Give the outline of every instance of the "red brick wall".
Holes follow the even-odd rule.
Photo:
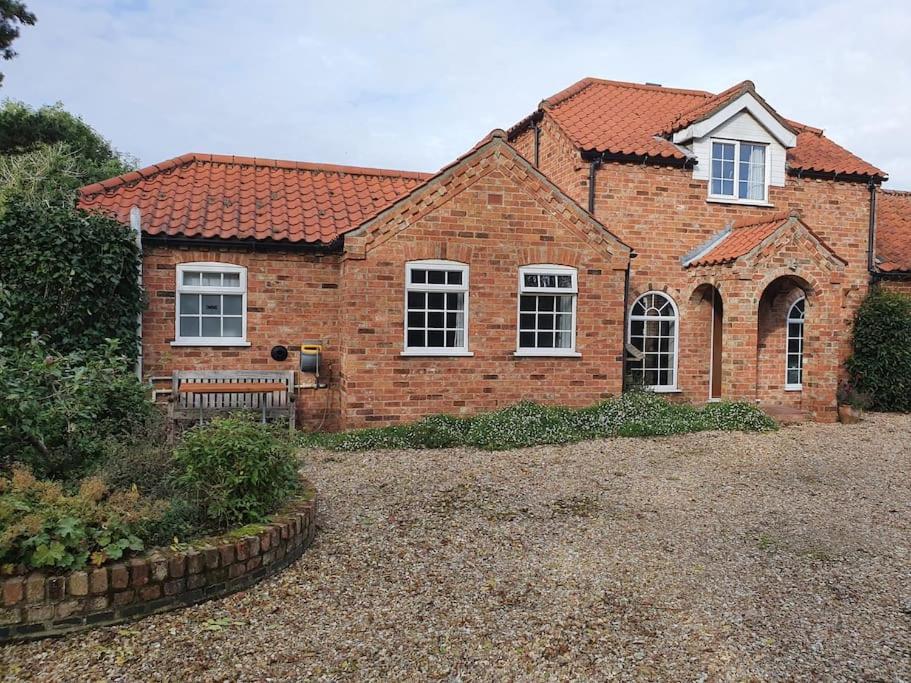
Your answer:
[[[613,256],[591,235],[569,226],[537,198],[532,180],[518,181],[506,161],[499,160],[462,187],[446,190],[453,197],[418,218],[409,218],[407,229],[372,241],[363,259],[348,258],[343,265],[342,310],[350,314],[343,323],[342,414],[345,428],[412,420],[431,413],[467,414],[503,407],[524,399],[574,406],[589,404],[621,390],[622,306],[626,257],[615,245]],[[468,345],[473,357],[403,357],[404,279],[406,261],[431,258],[459,261],[470,265],[469,320]],[[518,268],[533,263],[568,265],[578,268],[577,346],[582,358],[515,358],[516,345]]]
[[[735,219],[798,209],[804,220],[846,263],[843,282],[836,285],[825,283],[843,303],[831,310],[837,332],[833,348],[839,363],[850,354],[850,321],[868,286],[869,278],[866,270],[869,193],[865,184],[787,177],[786,187],[770,187],[771,208],[707,203],[707,182],[693,179],[691,169],[638,164],[605,163],[596,171],[594,216],[638,253],[631,265],[631,301],[646,290],[665,290],[676,302],[680,311],[680,352],[678,382],[683,398],[702,402],[708,394],[708,319],[699,298],[692,295],[699,283],[681,266],[680,257],[703,243]],[[573,157],[552,154],[548,159],[562,168],[548,168],[545,172],[565,191],[586,206],[588,169],[575,151]],[[541,149],[563,146],[566,139],[545,113],[541,126]],[[769,388],[762,391],[764,399],[792,403],[799,398],[790,393]],[[513,144],[526,145],[527,132]],[[757,325],[757,311],[752,312],[749,319]],[[830,392],[834,402],[835,385]],[[761,292],[754,293],[757,303]]]
[[[337,427],[339,361],[338,310],[339,256],[308,256],[300,252],[258,252],[234,249],[192,249],[152,246],[145,248],[143,260],[143,283],[150,303],[143,316],[144,376],[167,377],[174,370],[230,369],[283,370],[298,369],[299,354],[292,352],[285,363],[271,360],[270,351],[274,345],[299,346],[303,340],[321,340],[324,345],[323,365],[330,385],[330,390],[303,390],[298,393],[298,417],[302,427],[314,427],[320,423],[328,402],[327,428]],[[220,262],[244,266],[247,270],[247,340],[252,344],[248,347],[171,347],[175,334],[176,264],[188,262]],[[158,381],[155,386],[168,389],[169,383]]]
[[[904,280],[883,280],[879,282],[879,286],[883,289],[887,291],[897,292],[903,294],[911,295],[911,278]]]

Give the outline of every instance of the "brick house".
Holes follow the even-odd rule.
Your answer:
[[[408,421],[430,413],[474,413],[529,399],[567,405],[587,405],[637,382],[684,401],[743,399],[825,420],[834,420],[837,382],[850,347],[850,322],[874,275],[897,283],[911,264],[909,210],[890,207],[908,197],[880,190],[886,174],[830,141],[820,130],[782,118],[746,81],[720,94],[586,78],[549,99],[507,132],[495,130],[469,152],[435,174],[191,154],[81,189],[80,206],[109,213],[141,230],[144,248],[143,279],[150,303],[143,319],[143,372],[157,380],[177,369],[290,369],[298,364],[293,350],[310,339],[324,345],[323,389],[300,389],[298,415],[307,427],[343,428]],[[279,344],[293,351],[285,361],[273,360],[269,350]],[[883,216],[902,215],[877,229],[877,200]]]

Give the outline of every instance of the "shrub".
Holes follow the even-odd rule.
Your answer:
[[[160,517],[166,509],[166,502],[144,500],[136,490],[112,491],[98,478],[85,478],[76,494],[67,495],[59,483],[39,480],[22,468],[14,470],[9,478],[0,478],[0,564],[23,564],[30,568],[46,568],[69,570],[81,568],[89,562],[98,565],[112,559],[121,559],[127,552],[143,550],[144,544],[137,533],[143,524]]]
[[[888,411],[911,411],[911,297],[877,288],[870,292],[858,310],[853,326],[853,353],[847,364],[856,391],[869,397],[873,408]]]
[[[74,352],[64,355],[52,353],[42,342],[35,340],[22,349],[0,349],[0,466],[7,469],[15,462],[27,463],[38,476],[65,479],[76,479],[93,467],[117,439],[129,439],[134,432],[154,419],[156,412],[115,341],[109,342],[102,352]]]
[[[106,348],[109,338],[122,340],[121,353],[134,360],[138,349],[137,318],[143,305],[138,278],[139,257],[134,234],[129,228],[108,217],[75,209],[70,204],[52,205],[9,200],[0,213],[0,346],[27,346],[34,333],[46,339],[51,348],[64,353]]]
[[[489,450],[497,450],[536,445],[570,443],[586,439],[616,436],[660,436],[706,430],[766,431],[776,428],[776,423],[754,405],[740,402],[723,402],[699,408],[683,403],[672,403],[658,395],[647,391],[632,391],[583,409],[543,406],[527,401],[499,411],[463,418],[441,415],[428,417],[414,424],[358,430],[335,434],[307,434],[300,438],[301,445],[347,451],[398,448],[438,448],[464,445]]]
[[[173,454],[181,470],[177,477],[179,484],[186,488],[190,501],[196,501],[208,521],[219,530],[234,525],[260,521],[276,509],[297,490],[299,483],[293,445],[285,432],[272,425],[262,425],[243,415],[215,419],[209,424],[189,430]]]

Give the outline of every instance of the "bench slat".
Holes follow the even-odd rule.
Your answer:
[[[180,385],[178,393],[205,394],[269,393],[277,391],[288,391],[290,387],[287,383],[271,382],[217,383],[185,382]]]

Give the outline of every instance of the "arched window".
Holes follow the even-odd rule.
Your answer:
[[[628,363],[628,369],[634,379],[657,391],[676,390],[678,334],[678,315],[676,306],[672,299],[660,292],[647,292],[638,298],[632,305],[629,323],[629,345],[638,352]]]
[[[792,304],[788,312],[787,321],[786,366],[786,390],[802,390],[803,368],[804,324],[805,320],[805,298],[800,298]]]

